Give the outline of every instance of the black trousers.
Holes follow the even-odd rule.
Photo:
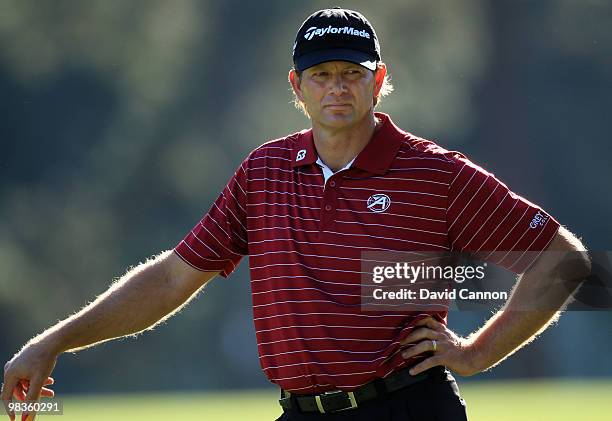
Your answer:
[[[421,421],[467,421],[465,402],[460,396],[456,381],[449,370],[439,372],[435,375],[413,385],[390,394],[383,398],[367,402],[356,408],[330,414],[310,413],[304,413],[292,410],[286,410],[276,421],[312,421],[316,420],[335,421]]]

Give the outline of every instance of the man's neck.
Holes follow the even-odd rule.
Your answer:
[[[340,129],[332,128],[319,125],[313,123],[313,137],[317,153],[321,160],[331,169],[335,172],[342,168],[351,161],[354,157],[360,153],[371,139],[377,127],[377,121],[372,113],[355,125],[351,127]]]

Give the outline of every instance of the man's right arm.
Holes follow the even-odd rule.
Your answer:
[[[218,273],[212,272],[202,272],[191,267],[171,251],[166,251],[155,258],[137,266],[116,282],[93,302],[76,314],[59,323],[32,340],[47,342],[53,353],[59,353],[79,350],[103,341],[137,333],[153,326],[169,317],[185,303],[203,286]]]
[[[47,379],[54,367],[58,355],[64,352],[76,351],[107,340],[134,334],[152,327],[171,316],[192,298],[218,272],[203,272],[195,269],[186,263],[172,251],[166,251],[158,256],[130,270],[106,291],[77,313],[58,323],[32,339],[5,365],[2,399],[6,401],[10,399],[21,380],[27,380],[30,384],[26,400],[34,400],[38,399],[43,383]]]

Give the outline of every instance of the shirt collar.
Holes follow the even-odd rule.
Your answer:
[[[355,156],[351,161],[347,163],[344,167],[337,171],[335,172],[338,172],[347,169],[352,165],[356,158]],[[320,158],[321,157],[317,157],[316,163],[320,166],[323,167],[330,169],[329,168]]]
[[[318,156],[314,144],[312,129],[308,130],[305,130],[299,133],[297,140],[294,144],[291,154],[292,166],[293,168],[306,165],[310,165],[317,161]]]
[[[350,168],[354,161],[355,161],[356,157],[355,157],[348,163],[342,168],[335,172],[330,168],[322,161],[320,157],[318,157],[316,161],[316,162],[321,168],[323,172],[324,179],[325,185],[327,181],[327,180],[337,172],[339,172],[347,169]]]
[[[362,151],[358,154],[353,163],[352,167],[361,169],[374,174],[385,174],[389,168],[397,153],[405,136],[405,132],[396,126],[387,114],[376,112],[375,116],[381,120],[382,124]],[[312,128],[299,133],[298,138],[292,149],[292,168],[306,165],[310,165],[316,162],[318,157],[316,150],[312,133]]]

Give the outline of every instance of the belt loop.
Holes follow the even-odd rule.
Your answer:
[[[281,398],[279,399],[279,403],[281,407],[285,410],[293,409],[298,408],[298,405],[296,397],[289,392],[284,390],[285,389],[281,389]]]

